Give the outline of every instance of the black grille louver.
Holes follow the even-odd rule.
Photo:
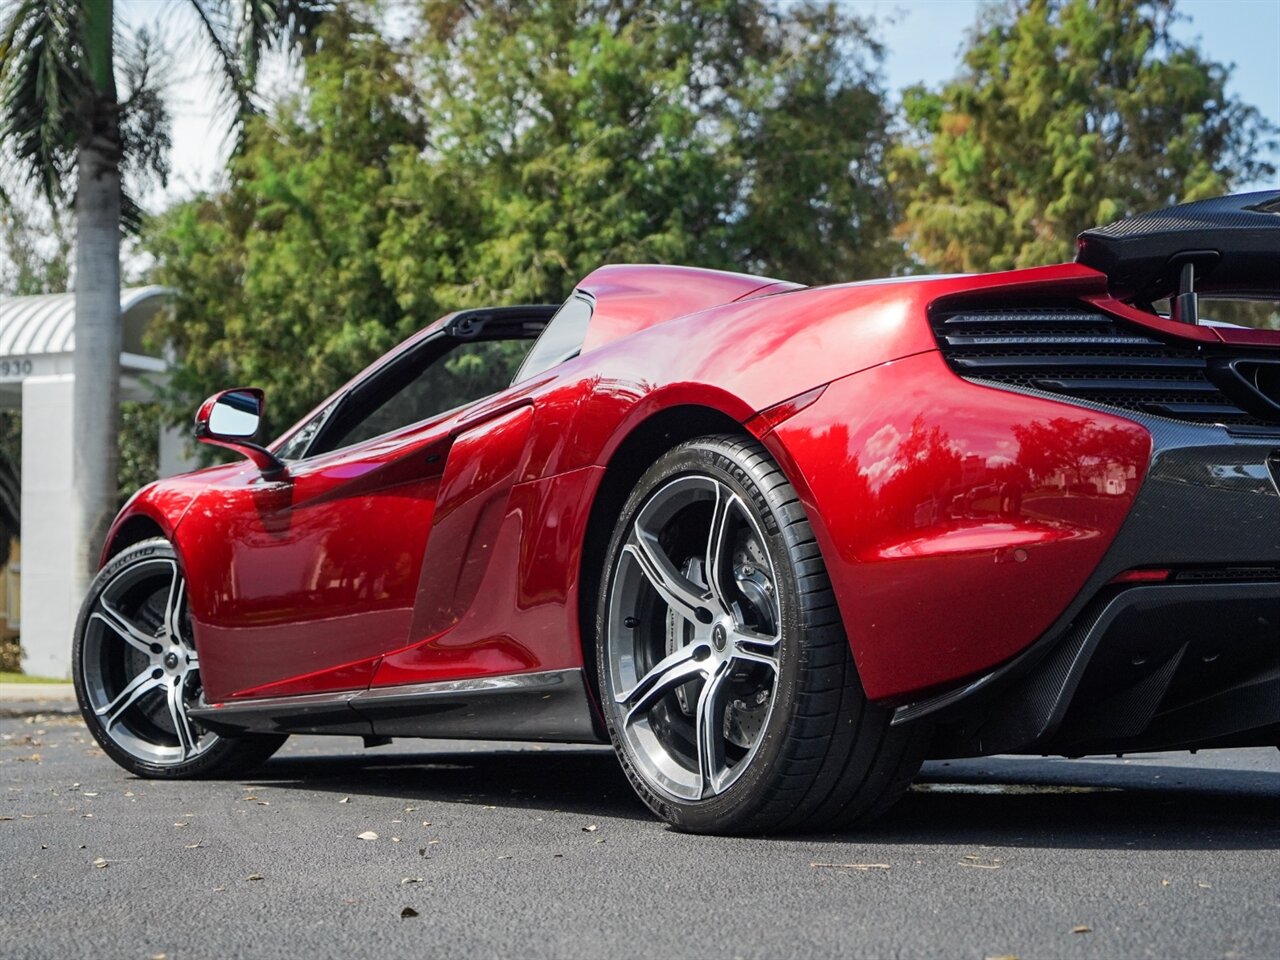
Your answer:
[[[1241,407],[1209,377],[1210,353],[1197,345],[1166,342],[1139,326],[1084,307],[1070,306],[1055,308],[1009,308],[959,311],[933,316],[933,328],[944,357],[956,373],[968,379],[1055,394],[1186,422],[1248,428],[1278,426],[1280,421]]]

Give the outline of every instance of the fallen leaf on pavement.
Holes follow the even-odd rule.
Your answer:
[[[340,804],[347,804],[351,801],[349,797],[344,797],[337,802]]]
[[[401,919],[410,918],[419,916],[419,912],[411,907],[406,906],[401,910],[400,915]]]
[[[594,832],[598,829],[597,825],[591,824],[593,825],[588,825],[581,828],[583,832]]]
[[[1071,932],[1075,934],[1082,934],[1092,932],[1091,928],[1089,926],[1080,924],[1073,927]]]
[[[249,881],[260,881],[264,879],[262,875],[256,873],[249,875],[246,879]]]
[[[373,831],[366,831],[357,835],[357,838],[366,841],[373,841],[378,839],[378,834]]]
[[[92,865],[96,868],[100,869],[104,869],[108,867],[111,862],[101,857],[97,857],[92,861]]]
[[[424,878],[420,877],[405,877],[400,880],[401,885],[415,884],[424,882]]]

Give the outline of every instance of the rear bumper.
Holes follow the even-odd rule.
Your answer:
[[[1153,418],[1141,420],[1153,436],[1154,450],[1147,476],[1119,533],[1078,597],[1034,645],[1011,662],[957,690],[898,708],[895,723],[931,716],[937,725],[935,753],[941,756],[1020,752],[1077,754],[1216,746],[1280,744],[1280,451],[1280,436],[1234,436],[1221,427],[1189,426]],[[1111,583],[1118,575],[1135,568],[1167,568],[1173,572],[1166,583],[1124,586]]]

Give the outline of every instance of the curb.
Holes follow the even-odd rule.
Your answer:
[[[28,701],[24,702],[6,703],[0,706],[0,719],[15,719],[45,716],[78,716],[80,712],[76,703],[64,703],[40,701]]]
[[[70,683],[55,684],[0,683],[0,717],[24,717],[36,715],[74,715],[79,713],[74,688]]]

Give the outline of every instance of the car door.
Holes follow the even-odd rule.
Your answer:
[[[212,703],[234,697],[265,697],[366,687],[381,655],[406,644],[422,577],[422,562],[457,435],[471,427],[465,413],[474,401],[504,389],[550,311],[531,317],[507,316],[485,323],[465,315],[366,376],[277,448],[288,464],[286,476],[272,480],[249,468],[203,494],[178,528],[188,574],[190,604],[207,697]]]

